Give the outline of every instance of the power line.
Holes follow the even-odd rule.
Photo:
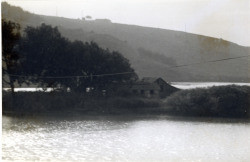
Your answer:
[[[63,78],[67,78],[82,77],[89,77],[87,76],[36,76],[38,78],[46,78],[50,79],[51,78],[56,78],[54,79],[59,78],[57,79]],[[8,74],[9,76],[18,77],[34,77],[34,76],[22,75],[12,74]]]
[[[37,78],[54,79],[73,78],[86,78],[91,77],[91,78],[95,76],[97,77],[106,76],[120,75],[129,74],[136,73],[134,72],[129,71],[129,72],[112,73],[102,74],[97,74],[83,75],[79,76],[81,75],[73,76],[36,76]],[[213,60],[202,62],[193,63],[189,64],[185,64],[173,66],[166,67],[169,68],[176,68],[189,66],[202,64],[207,63],[219,62],[229,60],[237,59],[247,57],[249,57],[250,55],[246,55],[244,56],[232,57],[221,59]],[[32,76],[20,75],[12,74],[8,74],[9,76],[20,77],[34,77]]]
[[[216,60],[212,60],[203,62],[199,62],[190,64],[185,64],[181,65],[171,66],[168,68],[176,68],[183,67],[187,66],[196,65],[207,63],[219,62],[223,61],[236,59],[240,58],[249,57],[250,55],[247,55],[243,56],[233,57],[221,59]]]
[[[95,77],[105,76],[120,75],[127,74],[131,74],[136,72],[122,72],[120,73],[112,73],[102,74],[88,75],[84,75],[78,76],[80,75],[76,76],[37,76],[37,78],[53,79],[57,79],[68,78],[85,78],[92,77],[97,76]],[[20,75],[12,74],[8,74],[9,76],[20,77],[32,77],[34,76]]]

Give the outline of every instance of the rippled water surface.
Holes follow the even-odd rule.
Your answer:
[[[247,123],[229,123],[207,122],[170,120],[166,117],[149,118],[135,117],[118,117],[114,118],[110,117],[86,117],[70,119],[61,118],[57,119],[41,117],[37,118],[16,118],[3,116],[2,147],[2,156],[3,160],[27,160],[60,161],[64,160],[69,161],[77,160],[84,161],[250,161],[250,125]]]

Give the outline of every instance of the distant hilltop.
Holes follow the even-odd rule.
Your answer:
[[[234,43],[221,39],[183,32],[170,30],[114,23],[107,19],[88,20],[84,21],[80,19],[73,19],[51,16],[37,15],[24,11],[19,7],[12,6],[5,2],[2,2],[2,18],[4,18],[19,23],[23,29],[27,26],[38,26],[42,23],[58,27],[63,36],[71,40],[80,40],[84,42],[94,41],[102,47],[114,51],[118,51],[124,55],[130,62],[132,66],[140,77],[161,77],[168,81],[192,81],[190,82],[199,81],[228,82],[250,82],[250,74],[249,57],[239,58],[242,56],[246,56],[250,54],[250,48],[238,45]],[[229,58],[238,58],[236,59],[227,59]],[[213,61],[215,60],[222,60],[220,61]]]
[[[84,21],[93,21],[101,23],[112,23],[111,20],[107,19],[92,19],[92,17],[90,16],[85,16],[87,17],[82,17],[81,20]]]
[[[112,23],[111,20],[107,19],[95,19],[96,22],[99,23],[97,22],[102,23]]]
[[[96,19],[95,21],[99,22],[108,23],[112,23],[111,20],[107,19]]]

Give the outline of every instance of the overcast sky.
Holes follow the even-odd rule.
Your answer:
[[[72,18],[80,18],[89,15],[94,19],[101,18],[105,18],[109,19],[113,22],[119,23],[153,27],[189,32],[190,33],[195,33],[220,38],[234,42],[241,45],[250,46],[250,0],[5,0],[9,3],[13,5],[19,6],[28,11],[38,14],[49,15]]]

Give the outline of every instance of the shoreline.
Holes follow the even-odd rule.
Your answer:
[[[239,118],[219,117],[205,117],[185,116],[176,115],[164,114],[114,114],[68,114],[64,113],[56,114],[57,115],[49,113],[51,114],[41,113],[43,114],[30,115],[32,114],[24,114],[20,115],[14,114],[2,114],[2,117],[6,117],[17,118],[27,119],[46,120],[70,120],[68,121],[75,120],[102,120],[113,121],[111,120],[118,121],[123,121],[144,120],[167,120],[175,122],[190,122],[209,123],[214,123],[214,124],[218,123],[222,124],[223,123],[227,124],[228,123],[233,123],[238,124],[236,123],[249,124],[250,122],[250,118]]]
[[[250,83],[248,82],[205,82],[199,81],[195,82],[196,81],[192,82],[167,82],[172,86],[173,86],[182,90],[190,89],[201,88],[210,88],[214,86],[226,86],[230,85],[243,86],[250,86]],[[43,90],[43,88],[35,87],[19,87],[14,89],[15,93],[16,92],[50,92],[54,90],[51,88],[47,88],[46,91]],[[7,87],[5,87],[4,86],[3,91],[7,92],[11,90],[11,88]]]
[[[54,116],[61,115],[68,115],[72,116],[83,115],[91,116],[110,115],[114,116],[121,115],[162,115],[188,117],[205,117],[239,119],[245,119],[250,118],[250,103],[249,99],[250,95],[250,87],[246,86],[239,86],[234,85],[230,86],[221,86],[204,89],[200,88],[188,90],[183,90],[176,92],[164,99],[154,98],[145,98],[133,96],[122,97],[120,96],[100,96],[77,93],[59,92],[46,93],[42,92],[16,92],[14,97],[8,92],[3,92],[3,108],[2,113],[6,115],[31,116],[41,115],[41,114]]]

